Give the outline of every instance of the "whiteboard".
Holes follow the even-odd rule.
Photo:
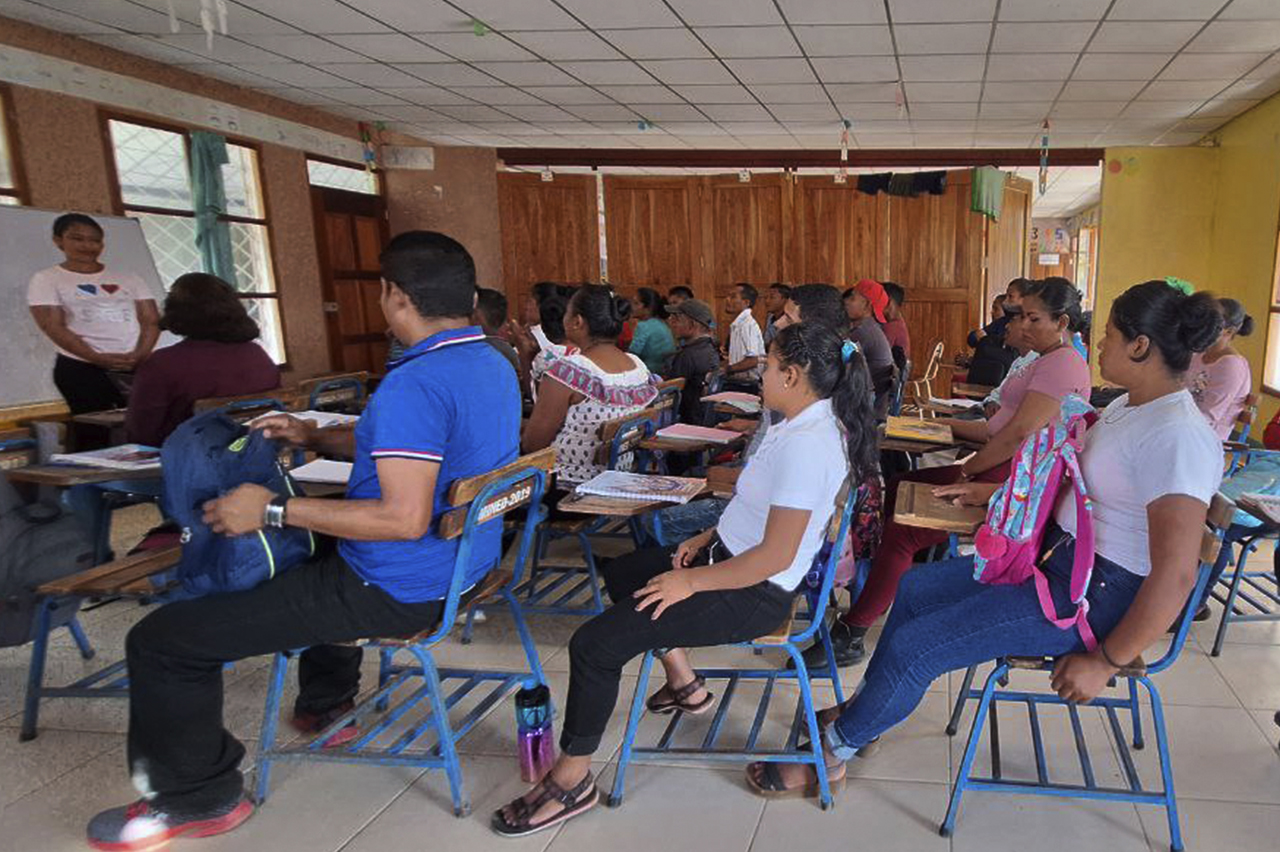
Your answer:
[[[31,319],[27,303],[28,282],[34,273],[62,262],[63,256],[52,242],[52,223],[62,211],[0,205],[0,316],[3,320],[0,333],[0,407],[62,399],[52,382],[52,370],[57,350]],[[92,214],[105,231],[105,250],[100,261],[115,270],[139,275],[161,303],[165,291],[138,221],[128,218]]]

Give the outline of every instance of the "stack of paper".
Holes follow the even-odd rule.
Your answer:
[[[286,415],[299,419],[313,421],[318,428],[326,428],[334,426],[355,424],[359,419],[359,415],[331,412],[309,411],[291,412],[271,411],[256,417],[250,422],[251,424],[269,416]]]
[[[97,450],[75,453],[56,453],[49,456],[52,463],[79,465],[120,470],[139,470],[159,467],[161,463],[159,448],[136,444],[125,444]]]
[[[619,471],[605,471],[587,482],[577,485],[576,492],[582,494],[638,500],[666,501],[683,504],[702,492],[706,480],[671,476],[639,474]]]
[[[304,482],[331,484],[346,484],[349,479],[353,463],[328,459],[316,459],[292,470],[291,474],[297,481]]]
[[[760,412],[762,408],[760,397],[752,394],[740,392],[722,392],[702,397],[700,401],[728,405],[745,413],[752,414]]]

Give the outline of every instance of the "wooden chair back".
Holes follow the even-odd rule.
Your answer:
[[[490,495],[479,509],[478,522],[485,523],[500,517],[517,508],[529,504],[534,490],[531,481],[536,471],[541,470],[549,477],[555,468],[555,451],[551,447],[518,458],[504,467],[482,474],[455,481],[450,487],[447,497],[452,508],[439,519],[438,535],[444,539],[458,538],[465,530],[467,516],[473,502],[492,483],[523,471],[526,475],[509,484],[497,493]]]
[[[262,414],[272,410],[289,410],[296,399],[296,391],[292,394],[281,388],[270,391],[231,396],[210,398],[195,401],[193,405],[193,413],[198,414],[215,409],[225,409],[226,413],[238,419],[242,419]]]
[[[687,381],[684,377],[661,382],[657,385],[658,395],[652,407],[658,408],[664,412],[664,425],[670,425],[678,420],[682,397],[686,387]]]
[[[668,423],[667,416],[673,403],[670,398],[664,401],[659,397],[652,406],[636,413],[602,423],[599,429],[600,445],[597,451],[596,462],[613,470],[622,456],[637,450],[641,442],[651,437]]]
[[[33,429],[24,427],[4,430],[0,430],[0,470],[9,470],[27,466],[35,463],[37,459],[38,444]]]
[[[358,371],[320,376],[300,382],[298,386],[298,395],[307,399],[307,409],[317,410],[324,406],[360,406],[367,398],[367,388],[370,375],[368,371]]]

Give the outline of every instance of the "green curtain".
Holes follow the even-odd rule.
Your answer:
[[[222,169],[229,161],[225,137],[211,132],[193,131],[191,135],[191,174],[196,225],[196,243],[201,255],[204,270],[237,287],[229,224],[218,217],[226,212],[226,200]]]
[[[974,168],[971,181],[971,210],[988,216],[993,219],[998,220],[1002,211],[1004,190],[1008,178],[1008,174],[992,166]]]

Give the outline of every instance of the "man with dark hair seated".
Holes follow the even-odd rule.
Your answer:
[[[685,423],[701,425],[703,404],[701,400],[708,374],[718,369],[720,363],[719,350],[711,334],[711,326],[714,322],[712,308],[701,300],[689,299],[670,310],[669,325],[680,346],[670,359],[665,375],[669,379],[685,379],[686,383],[682,392],[679,419]]]
[[[476,307],[472,316],[472,322],[482,328],[486,336],[486,341],[509,361],[514,369],[519,373],[520,365],[519,355],[507,336],[508,314],[508,300],[504,294],[496,290],[484,288],[477,288]]]
[[[128,764],[142,799],[98,814],[88,825],[88,845],[103,850],[157,849],[178,835],[207,836],[234,829],[252,814],[239,766],[246,749],[223,726],[222,670],[226,662],[302,647],[294,726],[317,732],[350,708],[359,687],[361,648],[338,644],[367,637],[415,634],[438,623],[454,570],[459,542],[440,539],[432,522],[448,510],[447,493],[452,482],[499,468],[518,457],[520,409],[516,375],[470,320],[476,301],[474,263],[464,247],[442,234],[417,231],[397,235],[382,254],[381,306],[392,332],[408,346],[403,357],[393,363],[354,429],[323,429],[284,414],[262,419],[254,426],[292,445],[354,460],[345,500],[282,497],[250,483],[204,505],[205,520],[214,532],[240,536],[270,526],[296,526],[331,537],[316,557],[248,591],[172,603],[154,610],[130,631],[126,643],[130,688]],[[500,559],[501,524],[477,529],[463,588],[482,579]],[[355,730],[336,733],[325,745],[348,741]]]

